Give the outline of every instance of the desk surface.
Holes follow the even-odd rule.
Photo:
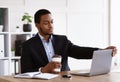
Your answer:
[[[68,79],[62,78],[60,77],[62,76],[48,80],[34,79],[25,79],[15,78],[12,76],[0,76],[0,82],[120,82],[120,73],[109,73],[109,74],[94,76],[90,77],[78,76],[72,75],[72,79]]]

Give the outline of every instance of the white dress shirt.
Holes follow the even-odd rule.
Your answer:
[[[46,52],[48,59],[49,63],[51,61],[53,56],[55,55],[52,43],[52,34],[50,38],[49,37],[49,42],[46,42],[46,41],[43,36],[39,34],[39,35],[41,39]]]

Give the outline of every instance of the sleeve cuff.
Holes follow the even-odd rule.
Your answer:
[[[42,73],[41,68],[41,67],[37,70],[41,73]]]

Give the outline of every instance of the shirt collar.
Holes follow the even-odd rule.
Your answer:
[[[44,37],[39,33],[38,34],[42,41],[45,41]],[[49,41],[53,39],[53,35],[51,35],[49,39]]]

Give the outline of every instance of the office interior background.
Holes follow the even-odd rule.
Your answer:
[[[50,10],[52,13],[54,20],[54,33],[57,34],[63,35],[67,35],[69,40],[70,40],[75,44],[81,46],[86,46],[104,48],[110,45],[113,45],[117,47],[118,51],[117,55],[113,58],[112,66],[113,65],[119,65],[120,63],[120,53],[119,55],[120,38],[118,37],[120,33],[119,30],[120,25],[119,20],[120,22],[120,4],[119,6],[120,1],[118,0],[4,0],[0,0],[0,9],[4,9],[4,13],[3,15],[4,19],[3,23],[4,22],[1,26],[3,26],[3,30],[0,33],[0,50],[3,52],[0,52],[0,75],[9,75],[13,74],[17,71],[18,73],[19,69],[19,63],[20,57],[15,55],[11,53],[11,49],[15,49],[15,42],[18,40],[22,40],[24,36],[25,41],[26,40],[30,38],[35,34],[37,33],[37,30],[34,24],[34,19],[32,19],[32,31],[30,32],[23,32],[23,21],[21,21],[22,16],[27,12],[29,15],[34,16],[34,13],[39,9],[45,8]],[[74,59],[69,57],[69,62],[68,60],[71,69],[73,70],[80,69],[89,68],[91,64],[91,60],[80,60]],[[18,31],[16,26],[20,27]]]

